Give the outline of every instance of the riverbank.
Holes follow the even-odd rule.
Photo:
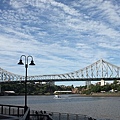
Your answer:
[[[93,93],[89,95],[84,94],[80,94],[77,96],[81,97],[83,96],[84,97],[120,97],[120,93]]]
[[[93,93],[88,95],[84,94],[69,94],[70,97],[120,97],[120,92],[114,93],[106,92],[104,93]],[[0,94],[0,96],[24,96],[24,92],[23,94],[19,94],[15,93],[16,94]],[[40,96],[50,96],[55,94],[50,94],[46,93],[48,94],[27,94],[27,96],[37,96],[35,95]],[[62,95],[69,95],[67,94],[59,94]]]

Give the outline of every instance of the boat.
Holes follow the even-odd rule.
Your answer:
[[[55,95],[54,98],[57,99],[62,98],[58,95]]]

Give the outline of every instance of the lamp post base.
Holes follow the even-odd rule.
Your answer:
[[[28,107],[29,106],[25,106],[24,109],[24,113],[27,111]]]

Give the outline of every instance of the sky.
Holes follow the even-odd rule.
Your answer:
[[[24,66],[20,66],[16,63],[18,63],[21,55],[32,56],[36,65],[34,66],[28,66],[28,75],[39,75],[62,74],[72,72],[83,68],[97,61],[102,58],[102,59],[107,61],[120,67],[120,0],[0,0],[0,67],[10,72],[21,75],[25,75],[25,70]],[[85,84],[82,82],[58,82],[56,84],[70,85],[74,85]],[[28,62],[30,62],[32,58],[28,58]],[[24,56],[22,61],[25,62]]]

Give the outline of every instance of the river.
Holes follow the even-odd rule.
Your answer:
[[[77,114],[81,114],[93,117],[93,118],[117,120],[120,120],[120,97],[80,97],[68,95],[61,95],[61,98],[59,99],[54,99],[54,97],[53,95],[49,96],[39,96],[35,95],[37,96],[28,96],[28,106],[33,110],[41,110],[54,112],[67,113]],[[0,96],[0,104],[21,105],[24,105],[24,96]]]

